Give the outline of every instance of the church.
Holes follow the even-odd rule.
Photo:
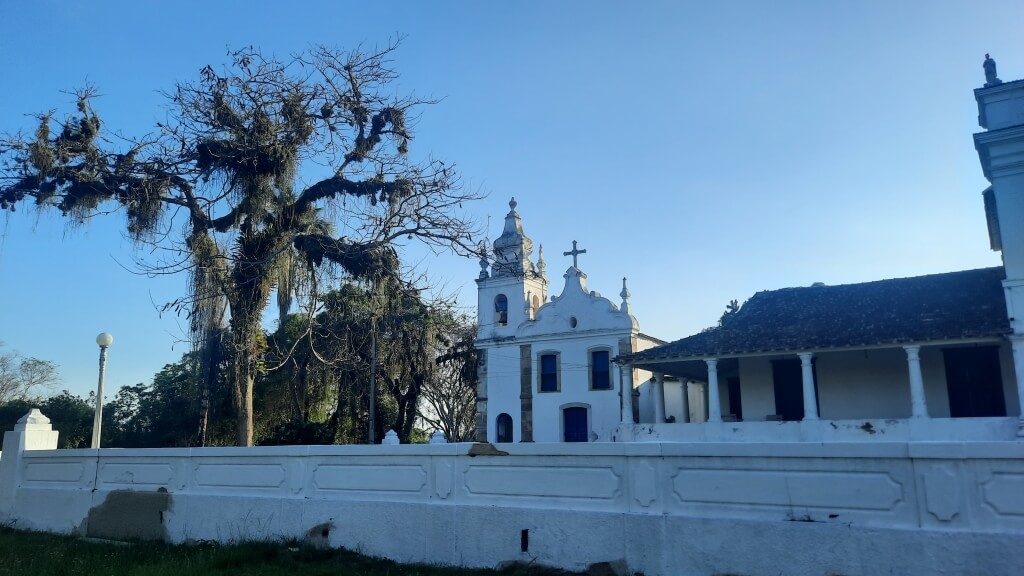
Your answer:
[[[641,368],[625,374],[612,359],[664,343],[641,333],[637,320],[631,313],[628,289],[624,278],[618,304],[587,288],[587,275],[580,269],[578,256],[587,252],[576,247],[563,255],[571,256],[573,264],[563,273],[564,283],[560,293],[549,295],[549,284],[542,246],[534,263],[532,241],[524,232],[516,201],[512,199],[501,236],[493,242],[492,259],[482,258],[478,280],[478,396],[476,427],[479,442],[574,442],[611,441],[621,419],[621,390],[633,390],[632,382],[651,375]]]
[[[480,353],[477,429],[480,442],[632,441],[982,441],[1024,438],[1024,293],[1024,80],[1003,83],[996,77],[994,60],[985,58],[986,84],[975,91],[982,131],[973,137],[984,175],[992,185],[980,194],[988,223],[990,247],[1002,253],[1003,266],[837,286],[816,285],[758,292],[715,328],[669,343],[642,334],[630,308],[625,278],[618,305],[587,289],[575,242],[561,295],[548,299],[548,283],[542,251],[534,265],[531,240],[525,236],[514,199],[501,236],[494,243],[490,274],[484,259],[479,280],[478,348]]]

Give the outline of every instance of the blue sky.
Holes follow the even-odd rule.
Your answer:
[[[666,339],[681,338],[715,322],[730,299],[746,300],[756,291],[818,282],[837,284],[999,265],[999,255],[988,250],[980,192],[986,186],[970,136],[979,129],[972,90],[983,84],[982,56],[992,52],[1004,80],[1024,78],[1024,3],[1013,1],[703,2],[151,2],[38,1],[0,3],[0,132],[34,128],[31,113],[70,106],[69,90],[91,82],[103,96],[95,103],[107,125],[138,136],[152,129],[165,113],[160,93],[209,64],[225,64],[227,49],[251,45],[281,56],[317,43],[338,46],[385,44],[397,34],[407,35],[394,60],[401,77],[397,90],[442,99],[423,111],[410,154],[455,162],[465,184],[490,195],[471,209],[498,236],[510,196],[516,196],[527,234],[544,245],[554,293],[559,293],[573,238],[589,251],[579,260],[591,287],[617,300],[622,276],[627,276],[642,331]],[[143,382],[185,352],[185,320],[157,309],[184,292],[184,277],[147,278],[137,274],[134,260],[148,258],[123,237],[123,218],[115,213],[72,231],[56,216],[23,209],[0,217],[0,339],[11,349],[58,363],[64,387],[83,395],[95,387],[98,332],[114,333],[108,366],[108,389]],[[411,248],[408,259],[468,305],[474,306],[477,263]]]

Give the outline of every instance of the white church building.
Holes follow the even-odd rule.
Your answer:
[[[478,284],[478,375],[477,440],[495,443],[518,442],[570,442],[611,441],[621,419],[623,385],[632,390],[632,382],[651,375],[640,369],[624,376],[612,359],[664,343],[641,333],[629,305],[630,295],[623,278],[619,305],[587,288],[587,276],[579,267],[578,256],[586,252],[574,246],[567,254],[574,262],[563,274],[564,284],[559,295],[550,295],[542,247],[534,263],[532,241],[524,232],[516,201],[512,199],[501,236],[493,242],[492,260],[482,259]]]

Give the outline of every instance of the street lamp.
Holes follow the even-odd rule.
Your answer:
[[[103,389],[105,368],[107,349],[113,342],[113,336],[105,332],[100,334],[96,338],[96,343],[100,346],[99,369],[98,388],[97,393],[93,427],[93,431],[91,447],[95,449],[100,448],[100,441],[102,418]]]

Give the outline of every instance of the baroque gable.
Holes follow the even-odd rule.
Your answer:
[[[586,286],[586,274],[575,267],[569,267],[564,276],[566,281],[561,295],[552,297],[551,301],[538,308],[534,320],[522,323],[517,331],[517,338],[526,338],[555,335],[571,337],[572,333],[583,333],[597,331],[629,331],[638,329],[638,322],[629,312],[627,303],[624,310],[595,291],[589,291]],[[629,292],[624,290],[624,303]]]

